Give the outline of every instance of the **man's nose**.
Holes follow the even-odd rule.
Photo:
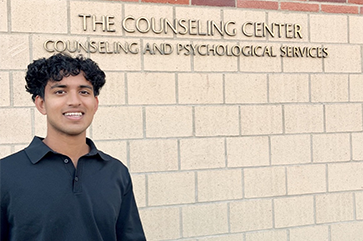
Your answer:
[[[68,99],[68,105],[73,106],[79,106],[81,103],[80,97],[78,93],[79,92],[74,91],[70,91],[72,92],[69,92]]]

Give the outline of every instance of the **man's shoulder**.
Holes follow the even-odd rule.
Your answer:
[[[1,164],[10,163],[18,162],[22,160],[24,160],[24,158],[27,158],[25,151],[25,149],[23,149],[21,150],[9,155],[2,158],[0,158],[0,162]]]
[[[102,159],[109,163],[117,168],[123,169],[127,171],[129,171],[128,170],[127,166],[123,163],[123,161],[117,158],[110,155],[110,154],[103,152],[105,151],[99,150],[98,151],[98,152]]]

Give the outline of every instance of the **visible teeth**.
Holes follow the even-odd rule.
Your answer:
[[[80,112],[68,112],[70,113],[65,113],[65,116],[80,116],[83,114]]]

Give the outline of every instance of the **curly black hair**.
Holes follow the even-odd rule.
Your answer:
[[[28,65],[28,68],[25,79],[27,83],[25,87],[27,92],[32,93],[32,100],[35,101],[36,96],[44,97],[44,93],[45,87],[49,81],[61,81],[63,77],[67,77],[71,75],[76,76],[82,72],[86,80],[90,81],[93,86],[94,95],[98,96],[100,90],[105,83],[105,74],[94,61],[88,58],[85,58],[81,55],[74,58],[67,54],[63,53],[59,53],[48,58],[43,58],[36,60],[32,63]]]

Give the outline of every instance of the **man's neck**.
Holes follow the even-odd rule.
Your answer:
[[[51,135],[48,133],[46,138],[42,141],[53,150],[61,154],[68,156],[72,161],[75,167],[77,167],[78,159],[89,152],[89,147],[86,143],[86,136],[85,134],[73,136],[53,135]]]

